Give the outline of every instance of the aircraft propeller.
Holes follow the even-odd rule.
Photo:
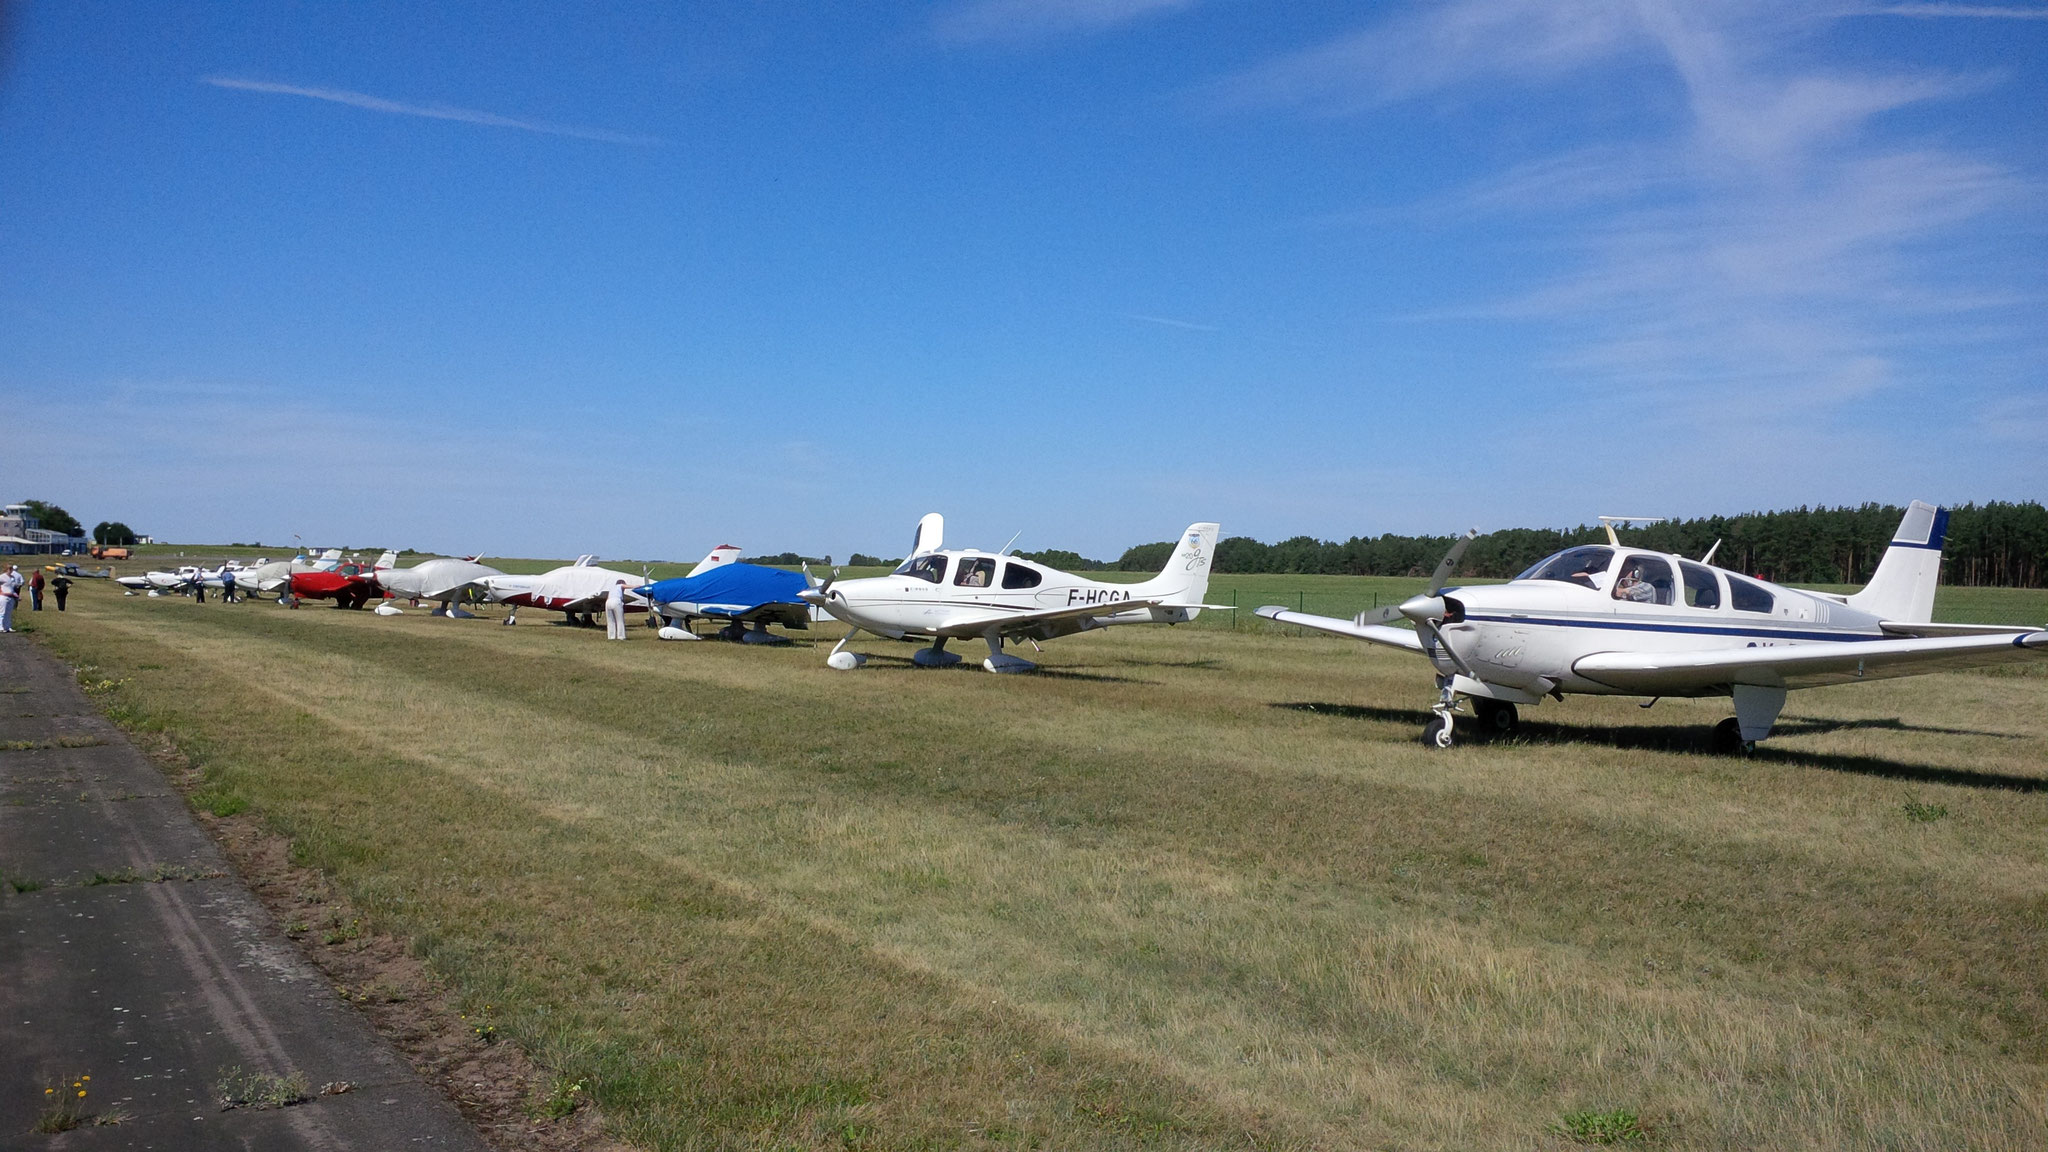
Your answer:
[[[1470,675],[1470,669],[1456,652],[1442,637],[1438,624],[1450,613],[1450,605],[1441,594],[1466,550],[1478,533],[1476,526],[1455,542],[1433,572],[1428,592],[1408,599],[1401,603],[1359,613],[1353,623],[1362,626],[1385,624],[1399,618],[1409,619],[1432,647],[1441,649],[1461,672]]]
[[[1429,590],[1425,595],[1414,597],[1395,605],[1389,605],[1359,613],[1353,623],[1362,626],[1385,624],[1402,617],[1417,621],[1419,628],[1424,620],[1442,617],[1447,610],[1440,595],[1469,545],[1479,532],[1475,526],[1454,543],[1432,574]]]

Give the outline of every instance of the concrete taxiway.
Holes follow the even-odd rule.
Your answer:
[[[158,769],[94,708],[66,668],[21,635],[0,636],[0,1019],[0,1147],[48,1146],[69,1149],[486,1149],[475,1130],[336,994],[237,879]],[[233,1068],[252,1076],[302,1077],[310,1099],[284,1108],[222,1107],[216,1089]],[[87,1075],[81,1111],[95,1118],[59,1138],[30,1135],[53,1096]]]

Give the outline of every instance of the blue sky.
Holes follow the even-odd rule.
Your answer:
[[[946,512],[953,544],[1065,547],[1108,558],[1201,518],[1261,539],[1581,523],[1603,513],[1693,515],[1808,504],[2044,498],[2048,486],[2048,3],[1791,3],[1742,0],[1480,0],[1374,5],[1178,0],[968,0],[936,4],[71,4],[14,5],[0,88],[0,490],[183,541],[313,541],[515,555],[693,558],[725,540],[751,551],[901,554],[920,513]]]

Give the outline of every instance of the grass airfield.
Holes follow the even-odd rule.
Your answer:
[[[168,732],[208,773],[201,804],[245,802],[460,989],[471,1011],[569,1077],[586,1079],[621,1136],[651,1148],[1569,1148],[1568,1114],[1631,1112],[1668,1149],[2048,1147],[2048,674],[1948,674],[1793,694],[1778,735],[1747,762],[1702,752],[1727,702],[1587,700],[1525,710],[1522,739],[1434,752],[1416,742],[1433,690],[1415,657],[1250,621],[1114,630],[1047,643],[1038,676],[989,677],[969,644],[960,670],[914,670],[908,645],[867,639],[868,667],[846,674],[822,666],[837,625],[786,648],[660,643],[637,624],[625,645],[531,612],[516,629],[475,621],[124,596],[102,582],[80,582],[69,613],[21,613],[128,725]],[[1418,582],[1219,576],[1208,599],[1347,614]],[[1937,618],[2048,617],[2042,594],[1964,593]]]

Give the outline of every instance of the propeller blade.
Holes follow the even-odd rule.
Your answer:
[[[1353,619],[1354,625],[1363,626],[1386,624],[1402,617],[1402,605],[1388,605],[1358,613]]]
[[[1476,525],[1454,544],[1432,574],[1428,595],[1433,597],[1440,593],[1454,572],[1466,549],[1479,532]]]

